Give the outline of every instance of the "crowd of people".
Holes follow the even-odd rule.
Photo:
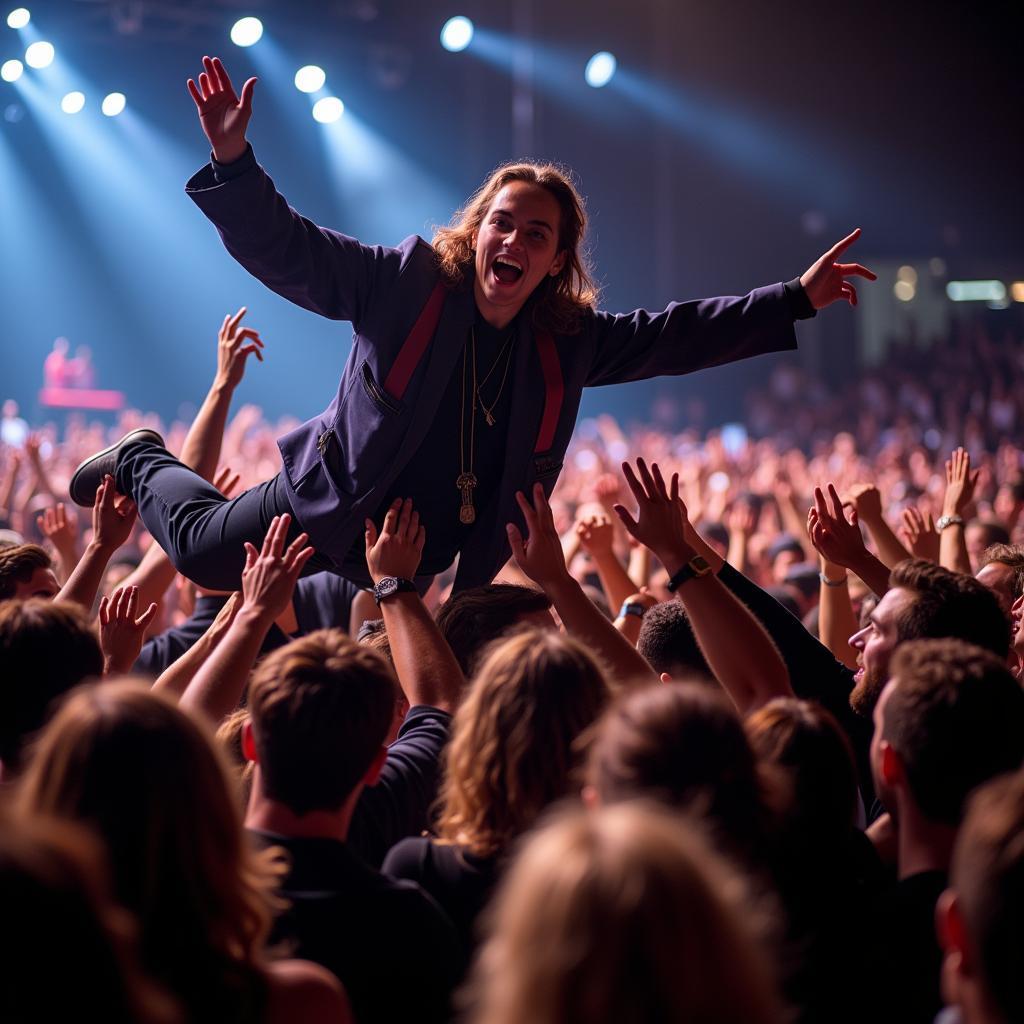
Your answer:
[[[231,396],[265,343],[239,312],[222,323],[211,390],[188,425],[131,411],[114,422],[41,423],[0,450],[0,862],[7,974],[0,996],[3,1020],[54,1020],[87,1006],[111,1021],[331,1021],[612,1022],[955,1021],[994,1024],[1024,1019],[1019,918],[1024,867],[1024,628],[1024,497],[1013,374],[1014,342],[964,327],[924,357],[901,350],[835,401],[790,366],[750,400],[749,437],[620,425],[608,416],[581,422],[550,502],[540,486],[519,498],[526,529],[508,528],[513,557],[491,585],[453,591],[453,572],[380,601],[329,572],[313,572],[305,536],[290,538],[288,515],[274,517],[260,550],[249,544],[239,592],[211,592],[185,579],[142,527],[133,504],[104,479],[90,513],[65,499],[75,464],[129,429],[159,429],[178,458],[227,494],[274,476],[281,464],[273,439],[289,429],[245,405],[230,417]],[[415,579],[431,524],[399,499],[363,538],[371,579]]]

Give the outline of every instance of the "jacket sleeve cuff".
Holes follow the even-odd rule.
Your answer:
[[[235,160],[229,163],[220,163],[211,155],[211,164],[213,168],[215,181],[220,184],[239,177],[257,166],[251,143],[249,143],[244,153]]]
[[[798,277],[784,283],[784,288],[791,315],[794,321],[813,318],[817,315],[817,310],[813,307]],[[237,163],[245,159],[244,155]]]

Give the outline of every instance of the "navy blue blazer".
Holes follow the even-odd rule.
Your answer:
[[[326,410],[279,440],[287,491],[296,517],[319,553],[339,566],[362,530],[365,517],[374,515],[394,479],[412,457],[431,458],[421,447],[439,401],[456,368],[476,313],[471,279],[446,296],[436,331],[400,398],[388,394],[382,385],[440,277],[434,249],[418,235],[407,238],[396,247],[368,246],[351,237],[314,224],[289,207],[250,150],[224,173],[207,165],[190,179],[185,191],[217,228],[229,253],[256,278],[285,298],[323,316],[353,323],[352,345],[335,397]],[[510,555],[504,523],[522,521],[514,495],[539,481],[550,496],[572,434],[583,388],[686,373],[752,356],[796,348],[793,316],[782,282],[744,295],[674,303],[661,312],[591,313],[578,334],[554,338],[564,392],[550,447],[534,452],[545,404],[544,368],[528,317],[520,317],[511,384],[513,394],[504,472],[497,492],[484,499],[459,559],[457,589],[489,582]]]

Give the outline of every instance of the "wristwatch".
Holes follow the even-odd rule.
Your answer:
[[[623,618],[627,616],[634,616],[642,620],[648,608],[643,604],[639,602],[635,602],[625,601],[622,605],[619,612],[619,617]]]
[[[947,527],[951,525],[964,525],[964,519],[959,515],[956,514],[952,515],[941,515],[935,524],[936,531],[941,532]]]
[[[699,555],[695,555],[669,579],[667,589],[673,593],[682,585],[690,579],[703,577],[712,573],[712,569],[706,559]]]
[[[417,588],[414,582],[408,579],[390,576],[381,578],[373,588],[374,599],[379,607],[382,600],[397,593],[410,592],[417,592]]]

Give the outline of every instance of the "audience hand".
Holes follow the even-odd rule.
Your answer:
[[[284,543],[291,521],[290,515],[284,514],[273,518],[259,553],[251,543],[245,542],[246,560],[242,575],[243,603],[239,613],[248,613],[272,622],[287,609],[302,569],[315,550],[307,545],[308,534],[302,533],[284,550]]]
[[[419,523],[419,514],[414,510],[412,499],[394,499],[385,516],[379,537],[374,523],[369,519],[365,520],[365,537],[367,566],[375,584],[382,578],[391,576],[410,580],[414,578],[420,563],[425,543],[425,528]]]
[[[240,322],[247,311],[244,305],[234,316],[226,315],[218,334],[218,367],[214,385],[233,390],[242,380],[248,356],[254,354],[259,361],[263,361],[261,350],[264,346],[257,330],[250,327],[239,328]]]
[[[202,127],[210,143],[215,159],[221,163],[229,163],[239,158],[247,150],[246,129],[252,113],[252,98],[256,77],[250,78],[243,84],[241,98],[236,95],[230,79],[219,58],[203,57],[204,72],[200,74],[198,87],[189,77],[187,85],[198,111]]]
[[[103,549],[112,552],[121,547],[129,538],[137,516],[137,508],[134,501],[129,498],[117,495],[112,477],[108,474],[98,488],[92,515],[93,535],[93,543]]]
[[[42,534],[51,542],[66,566],[73,567],[78,558],[77,545],[77,517],[73,511],[69,513],[63,502],[59,502],[52,508],[47,508],[36,520]]]
[[[943,506],[943,515],[963,515],[964,511],[971,503],[980,471],[970,472],[970,455],[962,446],[953,451],[950,460],[945,463],[947,483]]]
[[[744,500],[734,503],[727,515],[725,524],[730,535],[737,535],[748,538],[752,535],[756,527],[756,514],[750,503]]]
[[[848,301],[851,306],[857,306],[857,290],[846,278],[852,276],[860,276],[874,282],[878,276],[858,263],[844,264],[835,261],[859,238],[861,231],[857,228],[820,257],[799,279],[814,309],[821,309],[838,300]]]
[[[577,537],[583,550],[595,560],[602,558],[613,557],[613,550],[615,531],[613,524],[605,515],[593,515],[578,523],[575,528]]]
[[[828,487],[831,508],[826,501],[824,494],[819,487],[814,490],[815,505],[810,511],[808,517],[808,533],[815,548],[822,557],[833,563],[855,571],[866,550],[859,527],[856,509],[850,511],[850,520],[846,518],[841,500],[834,486],[830,483]]]
[[[881,520],[883,516],[881,496],[878,487],[870,483],[860,483],[852,486],[849,490],[849,501],[856,513],[859,521],[866,523]]]
[[[157,605],[153,602],[141,616],[135,617],[138,610],[138,587],[132,586],[124,588],[117,588],[109,597],[102,597],[99,607],[100,643],[104,658],[104,675],[129,672],[140,654],[146,630],[157,613]]]
[[[686,507],[679,496],[679,473],[672,474],[670,487],[667,488],[658,464],[654,462],[649,470],[644,460],[640,457],[637,462],[638,478],[629,463],[622,463],[623,475],[638,504],[638,511],[636,520],[622,505],[615,506],[615,510],[628,532],[655,554],[670,573],[674,573],[696,554],[687,539],[688,520]]]
[[[529,502],[521,491],[516,491],[516,499],[523,514],[528,532],[525,542],[516,524],[508,523],[506,527],[513,555],[521,570],[532,580],[544,589],[553,584],[557,584],[569,576],[560,541],[553,519],[551,509],[541,484],[534,484],[533,503]]]
[[[908,507],[901,512],[902,525],[901,534],[915,558],[919,558],[938,563],[940,548],[940,538],[935,526],[931,513],[924,515],[915,507]]]
[[[230,498],[232,494],[237,487],[241,479],[240,474],[234,472],[230,466],[224,466],[216,473],[213,484],[225,497]]]

